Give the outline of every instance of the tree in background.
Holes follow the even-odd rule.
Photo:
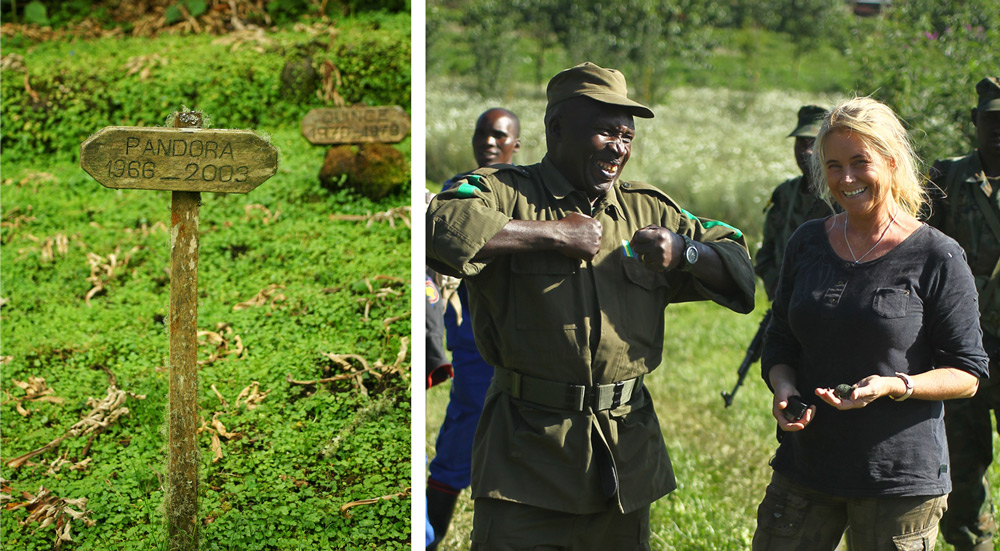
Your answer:
[[[935,0],[909,0],[893,4],[879,19],[859,21],[850,51],[856,58],[860,69],[859,94],[871,93],[894,108],[914,131],[914,139],[921,157],[927,160],[957,155],[967,150],[973,139],[973,128],[969,121],[969,112],[975,101],[974,84],[986,76],[996,76],[1000,65],[1000,13],[994,0],[971,0],[961,3],[942,3]]]
[[[520,18],[517,10],[506,0],[478,0],[467,7],[461,17],[461,23],[471,31],[468,35],[468,45],[473,55],[474,63],[471,69],[478,91],[485,96],[499,96],[504,97],[513,91],[509,86],[512,74],[512,52],[516,52],[517,34]],[[505,84],[504,90],[500,88],[501,82]]]
[[[697,61],[707,55],[707,41],[703,32],[707,28],[701,19],[698,0],[626,0],[610,3],[597,0],[574,1],[563,0],[556,19],[556,34],[574,64],[588,60],[603,66],[617,68],[629,76],[630,87],[639,101],[654,103],[660,98],[673,60]]]

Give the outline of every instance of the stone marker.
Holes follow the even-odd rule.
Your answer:
[[[302,120],[301,127],[304,137],[313,144],[319,145],[374,143],[398,143],[410,133],[410,118],[400,106],[381,106],[372,107],[321,108],[311,110]]]
[[[197,492],[197,468],[199,456],[196,443],[198,423],[197,406],[197,299],[198,232],[200,192],[247,193],[277,172],[277,149],[250,130],[203,130],[201,112],[175,112],[174,128],[106,127],[81,144],[81,166],[103,186],[120,189],[172,190],[170,302],[169,322],[170,336],[169,353],[168,476],[166,512],[169,538],[168,548],[172,551],[194,551],[198,549]]]

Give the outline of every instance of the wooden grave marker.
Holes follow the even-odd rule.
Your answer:
[[[199,205],[201,192],[248,193],[277,172],[277,149],[252,131],[201,129],[202,113],[185,111],[174,114],[174,128],[138,127],[105,127],[81,144],[81,167],[103,186],[116,189],[168,190],[172,192],[169,339],[169,447],[167,500],[166,509],[170,550],[189,551],[198,549],[197,520],[197,375],[197,282]]]
[[[354,144],[363,143],[396,143],[401,141],[410,133],[410,120],[405,111],[399,106],[379,106],[370,107],[320,108],[309,111],[301,122],[302,133],[309,142],[315,145]]]

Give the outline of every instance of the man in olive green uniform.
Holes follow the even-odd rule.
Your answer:
[[[775,189],[767,206],[762,245],[755,255],[755,272],[762,280],[769,300],[773,300],[777,284],[786,243],[797,228],[806,221],[827,216],[835,212],[834,208],[819,197],[811,181],[810,159],[814,142],[827,109],[813,104],[799,108],[797,125],[788,137],[795,137],[794,154],[802,175],[787,179]]]
[[[978,103],[972,110],[972,122],[976,126],[978,149],[965,156],[935,162],[929,177],[944,194],[934,192],[933,211],[928,222],[953,238],[964,248],[979,291],[983,344],[990,357],[990,379],[982,384],[974,398],[945,401],[945,419],[950,453],[953,490],[948,499],[948,509],[941,522],[941,530],[945,538],[958,551],[982,551],[994,549],[992,540],[996,527],[986,472],[993,458],[990,412],[995,416],[1000,404],[1000,269],[1000,123],[1000,77],[988,77],[977,83]]]
[[[427,264],[443,272],[467,278],[474,335],[482,356],[496,369],[473,444],[472,489],[475,506],[472,550],[565,549],[649,550],[649,504],[677,487],[644,377],[657,366],[663,357],[664,309],[671,302],[710,299],[744,314],[753,308],[753,272],[742,234],[732,226],[691,216],[655,187],[618,180],[630,155],[636,117],[652,118],[651,110],[629,99],[623,74],[587,63],[560,72],[548,83],[545,121],[547,153],[539,165],[481,168],[430,203],[427,219]]]

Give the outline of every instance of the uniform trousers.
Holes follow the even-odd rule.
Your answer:
[[[948,439],[953,489],[948,499],[948,510],[941,521],[941,530],[945,540],[955,546],[956,550],[962,551],[991,540],[997,530],[987,471],[994,458],[991,412],[997,419],[1000,433],[1000,417],[997,413],[1000,408],[1000,350],[991,354],[990,372],[992,376],[989,381],[982,381],[976,395],[971,398],[945,401],[945,423]]]
[[[892,551],[907,550],[930,551],[935,548],[939,521],[947,506],[947,496],[896,496],[873,498],[852,498],[836,497],[795,484],[775,471],[767,488],[765,497],[758,508],[757,526],[752,545],[753,551],[834,551],[849,527],[848,544],[851,551]]]

